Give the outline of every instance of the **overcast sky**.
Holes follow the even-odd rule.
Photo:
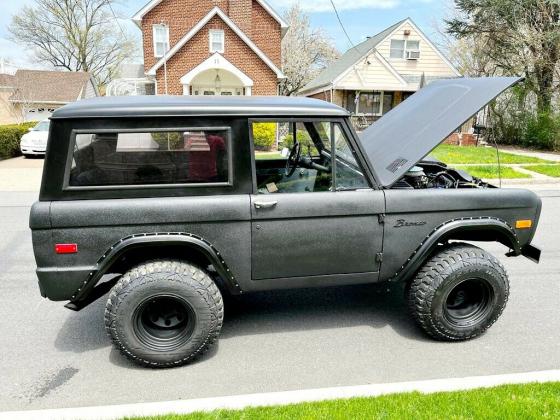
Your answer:
[[[445,13],[445,6],[448,0],[334,0],[344,24],[353,42],[358,44],[367,37],[377,33],[396,22],[410,16],[429,36],[435,36],[435,24],[441,21]],[[0,0],[2,12],[0,16],[0,57],[19,66],[32,67],[38,67],[34,62],[31,53],[9,41],[7,28],[13,15],[24,5],[32,5],[35,0]],[[309,13],[313,27],[322,27],[343,53],[350,45],[342,31],[330,4],[330,0],[303,0],[299,3]],[[122,18],[121,25],[139,37],[141,33],[136,26],[129,21],[130,17],[149,0],[120,0],[119,6],[115,8],[115,12]],[[267,0],[280,14],[292,4],[294,0]]]

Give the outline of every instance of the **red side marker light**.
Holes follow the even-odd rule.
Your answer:
[[[55,247],[55,252],[58,254],[73,254],[78,252],[78,249],[77,244],[56,244]]]

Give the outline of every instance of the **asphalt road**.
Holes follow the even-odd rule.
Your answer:
[[[169,370],[150,370],[134,366],[113,349],[103,327],[103,299],[78,313],[66,310],[61,303],[50,302],[40,297],[36,283],[30,235],[27,225],[29,208],[37,193],[0,192],[0,410],[67,407],[169,400],[350,385],[560,369],[560,190],[541,192],[544,202],[543,216],[535,242],[544,250],[541,265],[536,265],[523,258],[502,258],[511,276],[511,298],[504,315],[484,337],[465,343],[439,343],[426,338],[408,318],[401,291],[368,286],[265,293],[227,300],[223,332],[218,346],[193,365]],[[488,249],[501,256],[505,250],[499,245],[490,245]]]

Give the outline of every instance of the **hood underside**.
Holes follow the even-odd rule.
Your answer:
[[[497,78],[462,78],[436,81],[416,93],[365,130],[360,136],[362,144],[372,168],[382,186],[389,187],[397,181],[432,150],[491,101],[508,88],[518,83],[523,78],[513,77],[499,77]]]

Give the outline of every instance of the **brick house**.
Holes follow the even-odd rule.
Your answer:
[[[277,95],[278,83],[284,76],[281,70],[281,40],[287,29],[287,23],[263,0],[151,0],[132,19],[142,30],[145,75],[155,80],[155,94],[189,95]]]

